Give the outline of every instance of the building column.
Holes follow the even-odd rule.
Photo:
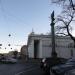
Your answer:
[[[43,58],[43,54],[42,45],[42,40],[40,40],[39,49],[39,58]]]

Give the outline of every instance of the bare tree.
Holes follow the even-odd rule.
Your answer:
[[[74,42],[74,48],[75,46],[75,38],[72,34],[73,26],[74,28],[75,18],[75,2],[74,4],[75,1],[73,0],[52,0],[52,3],[54,3],[62,5],[63,8],[62,13],[58,16],[56,20],[58,20],[56,22],[57,24],[56,29],[59,30],[55,33],[57,34],[66,35],[66,36],[70,36],[71,38]]]
[[[14,58],[17,58],[18,52],[16,49],[15,51],[13,51]]]
[[[51,3],[56,3],[63,6],[63,7],[66,6],[66,8],[73,8],[71,9],[75,10],[75,2],[74,4],[75,0],[50,0],[53,2]]]

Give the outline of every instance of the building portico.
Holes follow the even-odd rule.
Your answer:
[[[51,57],[52,48],[51,35],[44,35],[42,34],[38,35],[40,34],[36,34],[32,33],[34,34],[31,33],[28,38],[28,49],[29,57],[32,58],[40,58]],[[72,43],[72,46],[73,44],[73,42],[70,37],[62,36],[55,36],[55,49],[58,55],[58,57],[67,58],[71,58],[73,54],[73,57],[75,57],[75,52],[73,47],[74,46],[70,47],[69,44]]]

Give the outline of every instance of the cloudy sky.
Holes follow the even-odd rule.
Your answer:
[[[27,43],[28,34],[32,31],[33,28],[34,32],[40,34],[40,33],[44,33],[44,34],[50,31],[50,21],[49,17],[52,11],[55,10],[55,14],[59,14],[60,12],[60,8],[55,6],[50,3],[50,0],[0,0],[0,42],[2,45],[1,50],[0,48],[0,53],[3,52],[7,52],[11,50],[17,49],[20,50],[21,45],[23,45]],[[11,34],[11,36],[10,37],[7,35]],[[8,44],[11,44],[11,46],[8,46]],[[15,46],[18,45],[20,46]]]

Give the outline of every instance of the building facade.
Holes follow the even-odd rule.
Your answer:
[[[40,35],[32,33],[28,36],[28,53],[30,58],[40,58],[51,57],[52,47],[51,35],[44,35],[42,34]],[[75,57],[75,52],[73,46],[73,42],[70,37],[64,36],[55,36],[55,49],[57,53],[58,57],[67,58]]]
[[[27,60],[28,55],[27,46],[28,45],[23,45],[21,48],[20,54],[22,59]]]

